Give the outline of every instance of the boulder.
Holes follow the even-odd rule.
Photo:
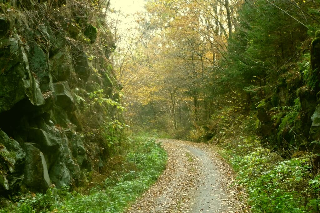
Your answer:
[[[90,68],[88,60],[88,57],[82,49],[76,46],[74,46],[71,48],[73,63],[74,69],[78,77],[85,82],[87,81],[90,75],[92,68]]]
[[[24,27],[26,35],[21,36],[17,33],[10,35],[6,38],[1,39],[0,48],[0,65],[1,69],[0,76],[0,112],[6,111],[8,110],[17,103],[27,97],[33,105],[38,106],[44,105],[45,101],[43,96],[42,91],[48,91],[52,90],[52,85],[50,85],[51,79],[49,72],[49,67],[47,63],[47,56],[37,43],[34,41],[25,42],[33,36],[33,32],[25,25],[27,21],[18,12],[16,19],[20,21],[15,22],[17,28]],[[0,25],[4,25],[5,29],[10,28],[10,26],[6,26],[11,22],[1,19],[4,21],[0,21]]]
[[[0,17],[0,37],[6,36],[7,35],[10,28],[10,23],[6,18],[2,17]]]
[[[9,138],[7,134],[1,130],[0,131],[0,157],[2,158],[1,165],[5,165],[2,167],[6,167],[8,169],[9,173],[19,173],[20,166],[21,167],[22,167],[24,160],[26,156],[25,152],[23,150],[20,145],[16,140]]]
[[[94,43],[97,37],[97,30],[93,25],[89,24],[85,29],[84,34],[87,38],[89,38],[91,43]]]
[[[74,70],[72,64],[72,58],[69,51],[67,47],[66,47],[62,49],[50,59],[50,68],[52,76],[53,82],[65,81],[69,78],[70,78],[71,73],[75,71]]]
[[[19,38],[13,38],[4,40],[0,44],[0,68],[1,66],[0,75],[0,112],[6,111],[10,109],[14,105],[18,102],[26,97],[24,84],[22,80],[26,74],[24,65],[23,60],[21,64],[18,60],[22,59],[22,53],[19,49]]]
[[[0,192],[4,194],[16,188],[20,185],[23,175],[23,170],[24,162],[26,154],[20,146],[18,142],[8,137],[9,136],[0,129]]]
[[[76,160],[78,165],[81,167],[81,166],[86,159],[87,159],[86,152],[83,142],[82,136],[81,135],[76,133],[77,132],[68,131],[67,134],[67,136],[71,144],[71,149],[72,155]]]
[[[44,104],[45,102],[44,98],[42,94],[38,80],[37,81],[36,76],[29,68],[29,62],[27,53],[23,47],[21,47],[22,61],[23,62],[22,65],[23,65],[25,70],[25,74],[23,78],[22,79],[26,95],[27,95],[31,103],[36,106],[40,106]]]
[[[68,112],[64,109],[60,107],[56,106],[54,106],[54,114],[52,114],[52,118],[54,123],[58,125],[57,128],[69,128],[71,122],[68,116]]]
[[[39,128],[30,128],[29,131],[29,135],[28,139],[36,144],[37,147],[46,152],[50,152],[53,153],[58,150],[60,141],[61,139],[59,138],[60,134],[54,133],[51,131],[46,130]]]
[[[46,92],[44,91],[48,91],[52,90],[52,86],[50,85],[51,81],[51,77],[49,71],[49,67],[47,62],[48,60],[46,55],[39,45],[38,45],[34,42],[30,42],[29,47],[30,47],[30,51],[28,52],[29,68],[31,72],[36,79],[39,84],[40,90]]]
[[[42,106],[45,102],[40,87],[42,85],[45,91],[49,90],[50,77],[48,75],[48,67],[46,64],[46,56],[39,46],[31,42],[32,46],[30,46],[21,40],[21,36],[17,34],[14,34],[8,38],[3,40],[0,44],[0,63],[1,67],[0,78],[0,86],[1,84],[0,93],[0,111],[6,111],[12,107],[16,103],[23,99],[27,96],[32,104],[36,106]]]
[[[69,87],[68,82],[58,82],[53,85],[54,87],[54,91],[56,99],[56,105],[57,105],[64,109],[70,109],[71,112],[74,106],[74,102],[73,98],[71,94],[71,91]]]
[[[86,91],[88,91],[90,93],[96,91],[100,89],[100,85],[102,84],[100,84],[96,81],[89,80],[91,79],[89,77],[89,79],[86,83]]]
[[[9,189],[9,184],[7,178],[5,174],[2,173],[4,172],[0,172],[0,191],[8,191]]]
[[[50,177],[52,177],[52,181],[55,185],[56,187],[60,188],[65,186],[69,186],[71,184],[71,180],[72,180],[70,172],[67,167],[65,163],[61,161],[59,161],[54,164],[50,171]]]
[[[25,176],[24,180],[24,184],[33,190],[42,192],[46,191],[51,184],[51,181],[48,173],[48,169],[46,161],[44,156],[42,152],[32,144],[30,143],[25,143],[25,150],[27,154],[25,167],[24,172]]]
[[[51,60],[53,56],[61,51],[62,52],[64,52],[66,47],[69,45],[66,45],[66,38],[64,37],[60,34],[55,34],[52,32],[50,32],[49,35],[49,39],[51,46],[50,44],[49,51],[49,59]]]
[[[46,160],[46,165],[50,168],[49,172],[50,180],[58,187],[66,186],[71,184],[75,181],[78,182],[80,175],[80,169],[78,164],[73,160],[77,156],[73,156],[71,151],[69,147],[73,147],[72,142],[68,138],[64,131],[72,131],[57,125],[49,125],[44,122],[38,123],[38,127],[31,127],[29,130],[29,135],[28,140],[34,142],[33,146],[34,146],[41,150]],[[80,143],[81,138],[71,138],[72,140],[76,140],[77,145],[77,149],[81,149],[82,141]],[[81,157],[81,154],[78,155]]]
[[[81,31],[78,25],[73,22],[69,22],[67,30],[71,38],[76,39],[78,38],[78,36],[81,32]]]
[[[74,162],[72,154],[70,149],[69,148],[69,142],[65,135],[64,140],[62,140],[58,152],[55,156],[55,161],[52,165],[49,173],[52,181],[58,188],[65,186],[69,186],[73,184],[74,182],[78,183],[80,176],[80,170],[79,165]]]

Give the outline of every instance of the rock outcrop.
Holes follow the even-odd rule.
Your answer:
[[[0,1],[0,195],[8,195],[25,187],[34,191],[44,191],[52,184],[61,187],[65,185],[72,186],[80,184],[84,181],[85,172],[94,169],[101,168],[101,162],[97,166],[97,159],[106,161],[111,148],[107,143],[105,137],[108,133],[104,127],[107,123],[120,118],[122,113],[115,106],[109,106],[112,100],[113,105],[118,102],[118,92],[120,87],[115,78],[108,58],[114,46],[112,35],[105,23],[102,9],[81,1],[60,1]],[[75,14],[82,14],[81,18]],[[95,14],[94,18],[88,14]]]
[[[292,63],[282,67],[283,74],[279,76],[278,80],[269,93],[260,103],[258,107],[257,117],[259,120],[259,134],[267,146],[277,151],[287,158],[294,156],[297,150],[314,152],[316,157],[320,151],[320,76],[319,72],[320,66],[320,31],[317,31],[314,39],[311,43],[310,56],[302,58],[299,63]]]

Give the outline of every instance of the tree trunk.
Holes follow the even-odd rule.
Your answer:
[[[177,127],[176,112],[176,101],[175,92],[171,92],[170,94],[172,109],[172,116],[174,128],[176,131]]]
[[[229,34],[229,38],[232,34],[232,20],[231,22],[232,18],[231,15],[231,11],[230,7],[229,0],[225,0],[225,6],[227,15],[227,19]]]
[[[198,110],[198,99],[197,95],[194,95],[193,100],[194,98],[194,106],[195,120],[196,122],[199,121]]]

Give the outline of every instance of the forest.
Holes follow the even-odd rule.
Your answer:
[[[319,212],[319,153],[320,149],[319,136],[319,79],[319,47],[320,1],[302,0],[215,0],[192,0],[188,1],[176,0],[147,1],[146,7],[147,15],[139,17],[140,41],[120,66],[119,74],[125,96],[124,101],[128,110],[125,113],[128,123],[135,131],[144,130],[157,133],[161,136],[187,139],[193,141],[205,142],[223,147],[223,155],[234,167],[243,186],[248,189],[249,199],[253,212]]]
[[[118,28],[121,12],[113,8],[113,0],[0,0],[0,212],[130,212],[130,208],[170,167],[171,159],[170,152],[156,141],[171,138],[180,141],[192,141],[198,147],[210,147],[232,168],[233,186],[237,192],[235,196],[244,204],[241,212],[320,212],[320,0],[145,0],[144,12],[134,14],[135,24],[127,27],[126,39]],[[191,167],[198,161],[188,150],[182,152],[181,146],[180,154]]]

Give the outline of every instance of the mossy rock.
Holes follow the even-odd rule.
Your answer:
[[[10,22],[6,19],[2,17],[0,17],[0,37],[6,36],[7,35],[10,28]]]
[[[97,30],[95,26],[94,28],[94,26],[90,24],[91,25],[89,25],[85,28],[84,35],[88,38],[89,38],[91,43],[94,43],[96,41],[97,35]]]
[[[85,82],[86,81],[87,81],[92,71],[92,68],[89,66],[88,57],[84,51],[75,46],[74,46],[70,48],[72,49],[71,50],[73,65],[75,72],[80,79]]]
[[[68,47],[64,47],[66,48],[59,49],[61,50],[50,59],[50,68],[52,76],[53,83],[55,83],[61,81],[66,81],[71,78],[71,74],[74,72],[74,68],[72,64],[72,57],[70,51]]]
[[[51,82],[49,74],[48,58],[44,52],[38,44],[34,42],[30,42],[30,50],[28,53],[29,67],[31,72],[35,75],[40,87],[41,91],[50,91],[50,84]]]
[[[53,2],[53,7],[60,7],[64,5],[66,5],[66,0],[57,0]]]
[[[81,31],[78,25],[72,22],[70,24],[69,22],[68,28],[68,32],[71,38],[76,39],[77,39],[77,38]]]
[[[319,29],[316,33],[315,38],[312,42],[311,47],[311,69],[313,70],[317,70],[317,74],[318,78],[319,81],[319,77],[318,73],[320,68],[320,32]]]
[[[19,186],[22,179],[22,172],[21,168],[23,168],[26,155],[24,151],[20,145],[17,141],[11,138],[4,132],[0,128],[0,185],[0,193],[4,194],[14,189]]]
[[[56,105],[59,106],[64,109],[68,109],[72,111],[72,110],[74,107],[74,102],[68,82],[58,82],[54,84],[54,90],[56,98]]]
[[[24,179],[24,184],[34,191],[44,192],[48,189],[51,184],[50,178],[48,172],[48,167],[44,156],[42,152],[32,144],[30,143],[25,143],[24,146],[26,153],[25,169],[24,174],[25,178]]]
[[[108,59],[110,55],[116,48],[115,42],[112,34],[110,30],[108,30],[104,32],[99,32],[101,33],[100,35],[101,43],[103,44],[104,48],[105,55]]]

